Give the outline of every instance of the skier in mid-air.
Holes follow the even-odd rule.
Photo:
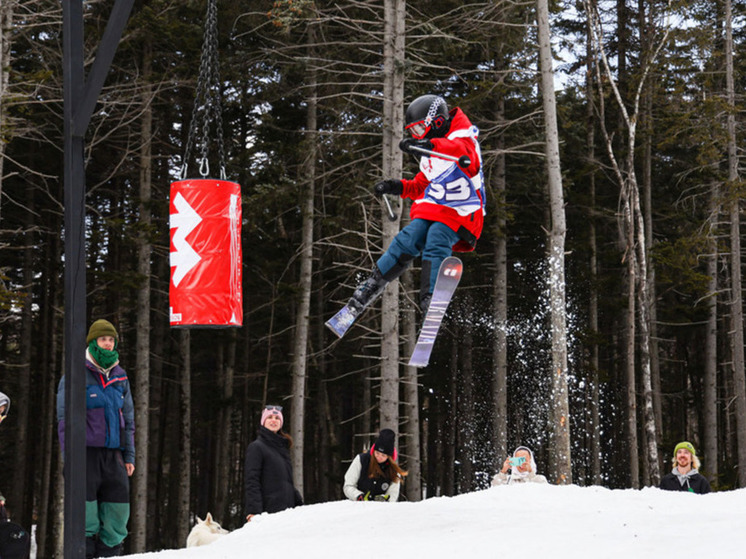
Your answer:
[[[459,107],[449,110],[445,100],[438,95],[424,95],[417,98],[408,106],[405,116],[405,128],[412,136],[400,141],[399,148],[404,152],[420,157],[420,172],[411,180],[388,179],[376,183],[373,188],[376,195],[394,194],[414,200],[410,212],[411,222],[398,233],[367,279],[358,285],[348,305],[356,317],[380,295],[387,284],[400,276],[417,256],[422,254],[420,305],[423,315],[427,312],[441,263],[454,251],[465,252],[474,250],[483,226],[485,195],[481,165],[482,161],[477,129]],[[455,160],[466,161],[463,156],[469,160],[463,169]]]

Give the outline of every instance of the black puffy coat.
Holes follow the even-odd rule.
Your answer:
[[[699,473],[695,473],[687,478],[686,482],[682,485],[677,475],[673,473],[667,473],[661,480],[659,489],[677,491],[687,491],[699,494],[705,494],[710,492],[711,488],[707,479]]]
[[[289,440],[261,426],[256,440],[248,445],[245,456],[244,481],[244,499],[246,515],[265,512],[274,513],[303,504],[303,499],[293,484],[293,477],[289,449]]]

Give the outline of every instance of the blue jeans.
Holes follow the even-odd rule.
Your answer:
[[[398,233],[386,251],[376,263],[380,271],[384,276],[399,262],[409,260],[422,253],[423,273],[426,273],[429,266],[429,293],[433,292],[439,269],[443,260],[452,254],[452,247],[460,240],[456,232],[446,225],[438,222],[421,219],[415,219]],[[425,287],[425,277],[421,283]]]

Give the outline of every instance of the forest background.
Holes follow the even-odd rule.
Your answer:
[[[285,405],[286,427],[294,437],[295,477],[307,503],[340,499],[344,470],[384,426],[396,429],[402,465],[410,471],[403,493],[411,500],[483,489],[515,445],[530,445],[551,482],[619,488],[654,485],[670,468],[672,448],[679,440],[692,440],[703,462],[702,472],[719,491],[746,485],[746,382],[744,375],[740,221],[744,38],[743,5],[726,0],[664,2],[639,0],[556,2],[549,4],[557,80],[556,107],[566,227],[563,274],[566,366],[558,369],[551,304],[550,235],[557,223],[552,208],[544,146],[548,143],[539,66],[537,10],[545,1],[384,0],[219,2],[218,43],[227,177],[243,185],[244,325],[239,329],[177,330],[168,327],[169,186],[180,170],[192,114],[205,24],[205,1],[137,0],[86,137],[88,322],[107,317],[120,331],[120,355],[135,392],[137,461],[133,483],[130,552],[182,546],[194,514],[210,512],[230,529],[242,525],[242,461],[266,402]],[[0,432],[1,486],[14,519],[37,530],[40,557],[60,556],[63,492],[54,395],[63,370],[62,16],[56,0],[3,0],[0,10],[0,271],[0,389],[14,401]],[[414,175],[417,163],[396,150],[406,103],[424,93],[437,93],[464,110],[481,132],[488,214],[476,251],[462,256],[466,270],[428,368],[418,371],[405,366],[416,333],[418,269],[408,273],[340,342],[323,326],[369,270],[401,223],[389,223],[369,187],[382,178]],[[92,61],[114,2],[85,1],[87,65]],[[395,206],[406,223],[407,207]]]

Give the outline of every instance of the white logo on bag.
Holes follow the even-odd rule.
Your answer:
[[[173,203],[178,213],[170,214],[170,229],[176,228],[173,238],[173,244],[176,250],[175,252],[170,252],[170,267],[175,267],[172,278],[174,286],[178,286],[181,281],[186,275],[201,259],[199,255],[186,241],[186,237],[198,226],[202,219],[183,197],[181,193],[177,193]]]

